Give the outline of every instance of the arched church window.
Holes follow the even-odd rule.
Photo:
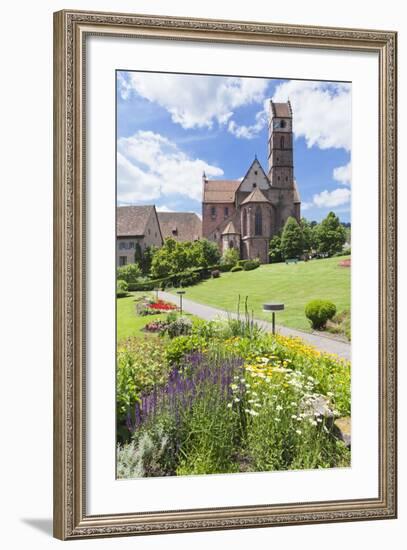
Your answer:
[[[285,128],[286,126],[286,122],[285,120],[281,120],[280,122],[280,126],[281,128]]]
[[[246,236],[247,234],[247,212],[246,208],[244,208],[243,213],[243,235]]]
[[[255,216],[255,235],[257,236],[261,236],[262,234],[262,214],[261,207],[259,206],[256,207]]]
[[[234,245],[233,240],[230,240],[229,243],[229,248],[232,249],[234,248]]]
[[[282,136],[280,140],[280,148],[283,149],[284,149],[285,145],[285,143],[284,136]]]

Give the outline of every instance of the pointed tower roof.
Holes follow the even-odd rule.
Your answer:
[[[294,180],[294,200],[293,198],[294,203],[301,203],[300,194],[298,188],[298,186],[296,180]]]
[[[230,221],[227,225],[222,233],[222,235],[231,234],[239,234],[236,230],[235,225],[234,227],[233,221]]]
[[[263,193],[257,186],[242,202],[241,205],[243,205],[249,203],[270,203],[270,202]]]

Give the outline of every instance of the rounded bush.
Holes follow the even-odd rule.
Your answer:
[[[235,266],[229,271],[234,272],[243,271],[243,268],[241,266],[237,265]]]
[[[320,300],[316,299],[311,301],[306,305],[305,309],[305,313],[306,317],[310,320],[312,327],[317,330],[325,328],[327,321],[331,319],[335,316],[336,312],[336,306],[331,302],[327,300]]]
[[[127,295],[128,291],[128,284],[125,280],[119,279],[118,281],[117,279],[116,292],[117,297],[123,297]]]
[[[213,270],[211,273],[212,278],[219,278],[220,276],[220,270],[216,269],[218,270]]]
[[[243,270],[245,271],[249,271],[258,268],[260,265],[260,261],[257,259],[253,259],[255,260],[247,260],[243,265]]]
[[[222,264],[219,266],[219,270],[222,272],[229,272],[233,268],[235,264]]]

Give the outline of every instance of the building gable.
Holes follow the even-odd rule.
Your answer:
[[[257,158],[255,158],[246,174],[242,180],[238,189],[239,192],[251,192],[256,187],[260,189],[265,191],[270,189],[270,185],[269,180]]]
[[[202,224],[201,220],[196,213],[188,212],[158,212],[157,215],[163,238],[164,239],[171,237],[177,241],[192,241],[202,239]]]

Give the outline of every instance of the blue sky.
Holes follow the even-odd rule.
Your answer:
[[[321,220],[331,210],[337,213],[343,222],[350,221],[351,147],[351,84],[287,80],[132,72],[117,72],[117,188],[118,204],[155,204],[158,210],[190,211],[201,212],[202,171],[211,179],[238,179],[243,177],[256,154],[267,174],[267,125],[269,100],[280,101],[290,100],[293,108],[294,144],[294,173],[301,195],[303,216],[310,220]]]

